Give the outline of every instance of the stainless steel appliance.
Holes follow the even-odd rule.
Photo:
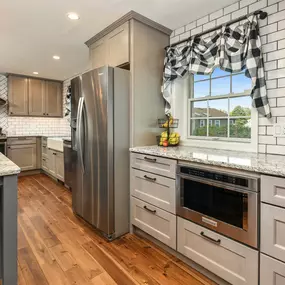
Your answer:
[[[259,176],[254,174],[248,174],[241,171],[222,170],[216,167],[209,167],[190,163],[188,164],[178,164],[177,171],[178,194],[177,205],[177,214],[181,217],[185,218],[224,235],[253,247],[257,248],[258,244],[259,190]],[[211,238],[206,236],[203,231],[200,235],[206,238]],[[219,240],[213,241],[219,243]]]
[[[128,232],[129,228],[129,155],[128,151],[129,145],[129,84],[130,76],[129,71],[118,68],[112,68],[107,66],[85,73],[81,77],[74,78],[71,82],[71,106],[72,148],[75,152],[75,166],[72,177],[72,202],[74,212],[99,230],[110,240]]]
[[[65,139],[63,140],[64,158],[64,182],[66,186],[68,186],[69,189],[72,190],[72,183],[73,169],[75,169],[75,165],[76,165],[74,158],[75,154],[73,150],[72,151],[71,140],[67,140]]]

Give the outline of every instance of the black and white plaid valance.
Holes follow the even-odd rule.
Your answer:
[[[167,50],[164,65],[164,72],[163,95],[166,101],[166,114],[171,113],[172,97],[171,82],[177,78],[182,77],[188,72],[196,74],[207,75],[211,74],[216,67],[229,72],[239,72],[244,70],[247,77],[251,78],[253,84],[253,88],[251,94],[253,100],[251,106],[257,108],[258,112],[266,117],[270,118],[271,114],[270,107],[268,102],[265,78],[263,57],[262,53],[257,16],[253,15],[241,26],[231,27],[226,25],[219,31],[218,31],[207,41],[197,37],[191,38],[184,47],[169,47]]]

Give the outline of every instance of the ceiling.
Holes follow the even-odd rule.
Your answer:
[[[131,10],[135,11],[169,28],[174,29],[179,27],[207,14],[233,3],[237,0],[119,0],[5,0],[0,0],[0,72],[5,72],[30,75],[35,71],[39,72],[39,77],[63,80],[84,71],[88,66],[88,49],[83,43],[113,22]],[[65,16],[69,12],[77,12],[81,18],[77,21],[72,21]],[[56,61],[51,57],[58,54],[62,59]]]

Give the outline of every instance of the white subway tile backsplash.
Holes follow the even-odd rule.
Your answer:
[[[278,43],[278,49],[284,49],[285,47],[285,39],[283,40],[279,40]]]
[[[222,9],[220,10],[219,10],[211,14],[210,15],[210,21],[214,20],[222,16],[223,16],[223,9]]]
[[[285,68],[285,58],[283,59],[278,60],[278,68]]]
[[[258,1],[259,0],[241,0],[240,3],[240,8],[242,8],[249,5],[254,3]]]
[[[271,52],[277,50],[277,42],[273,42],[273,43],[266,44],[262,46],[263,53],[266,53]]]
[[[216,21],[214,21],[216,20],[212,21],[203,25],[203,31],[205,31],[209,29],[214,28],[216,25]]]
[[[258,148],[258,152],[261,153],[266,153],[266,145],[259,144]]]
[[[275,98],[284,97],[285,95],[285,88],[279,88],[275,89],[272,89],[268,90],[268,98]]]
[[[174,31],[175,32],[175,36],[179,35],[185,32],[185,27],[184,26],[180,28],[179,28]]]
[[[279,3],[279,11],[285,10],[285,1],[283,0],[283,1]]]
[[[269,71],[277,68],[277,61],[272,61],[268,62],[265,62],[264,67],[265,67],[265,71]]]
[[[276,145],[276,137],[263,135],[259,135],[259,143],[263,144],[272,145]]]
[[[192,30],[192,29],[196,28],[197,25],[195,20],[194,22],[192,22],[187,25],[186,26],[186,31]]]
[[[267,60],[269,61],[276,60],[280,59],[285,58],[285,49],[282,49],[280,50],[268,53],[267,56]]]
[[[272,89],[277,88],[277,80],[275,79],[273,80],[268,80],[266,81],[267,89]]]
[[[285,20],[281,20],[283,21],[279,21],[278,24],[278,30],[280,30],[285,29]]]
[[[271,5],[279,2],[283,0],[268,0],[268,5]]]
[[[209,20],[209,16],[208,15],[204,17],[197,20],[197,26],[199,26],[204,24],[208,22]]]
[[[285,116],[285,107],[277,107],[275,108],[271,108],[272,114],[272,116],[277,117],[281,116]]]
[[[220,25],[225,23],[231,20],[231,14],[227,14],[229,15],[226,15],[222,17],[217,19],[216,22],[217,20],[217,25]]]
[[[278,88],[280,88],[285,87],[285,78],[280,78],[282,79],[278,79]],[[284,96],[284,100],[285,102],[285,98]]]
[[[285,68],[283,69],[279,69],[268,71],[268,77],[269,81],[271,79],[276,79],[280,78],[285,77]]]
[[[248,14],[248,9],[249,8],[245,7],[232,13],[232,18],[235,19],[245,15]]]
[[[259,135],[266,135],[266,126],[260,126],[258,131]]]
[[[239,9],[239,3],[237,3],[239,2],[235,3],[231,5],[224,8],[224,14],[232,13],[233,12]]]
[[[273,23],[273,24],[265,26],[261,28],[260,29],[260,34],[261,36],[269,34],[277,31],[278,29],[277,23]]]
[[[273,5],[272,5],[263,9],[261,9],[269,14],[267,15],[270,15],[277,12],[278,10],[278,6],[279,5],[275,4]]]
[[[280,11],[280,12],[268,16],[268,22],[269,24],[280,21],[285,19],[285,15],[284,11]]]
[[[274,154],[285,155],[285,146],[275,145],[276,146],[272,145],[267,145],[267,153],[270,154]]]
[[[249,8],[249,13],[251,13],[255,11],[266,7],[267,5],[267,0],[261,0],[255,3],[250,5]]]
[[[191,30],[191,36],[195,35],[202,32],[202,26],[200,26],[196,28]]]
[[[285,138],[281,137],[278,137],[277,140],[277,144],[280,145],[285,145]]]

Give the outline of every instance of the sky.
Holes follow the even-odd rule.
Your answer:
[[[231,93],[230,86],[230,77],[213,79],[220,76],[229,75],[229,73],[217,68],[216,68],[212,75],[212,92],[211,96],[223,95]],[[199,82],[195,81],[211,78],[207,75],[194,75],[194,98],[201,98],[210,95],[210,80]],[[246,77],[243,72],[243,74],[233,75],[232,88],[232,93],[242,93],[246,90],[252,90],[252,84],[251,79]],[[252,101],[250,95],[245,97],[235,98],[230,99],[230,113],[236,106],[240,105],[243,107],[251,108],[251,103]],[[209,100],[209,108],[215,108],[221,110],[228,111],[228,99],[221,99],[217,100]],[[207,102],[206,101],[202,102],[195,102],[194,105],[195,108],[207,108]]]

